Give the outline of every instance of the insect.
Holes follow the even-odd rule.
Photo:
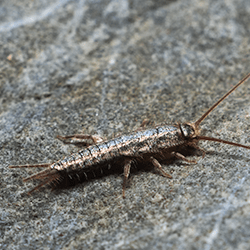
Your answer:
[[[173,177],[164,171],[160,163],[172,158],[175,159],[177,158],[190,163],[196,163],[196,160],[191,160],[186,158],[187,149],[191,149],[201,151],[205,156],[205,151],[197,145],[199,141],[212,141],[250,149],[250,146],[240,144],[216,138],[201,135],[201,130],[199,127],[201,123],[221,102],[250,77],[249,73],[202,115],[197,121],[180,124],[156,126],[148,129],[142,128],[136,131],[126,135],[122,135],[112,139],[104,141],[101,137],[84,134],[79,134],[67,136],[57,136],[62,140],[67,143],[81,142],[89,145],[78,152],[66,157],[63,159],[53,163],[29,165],[23,165],[9,166],[10,168],[39,167],[43,167],[46,169],[23,179],[26,181],[37,179],[42,182],[28,193],[29,194],[43,186],[48,185],[56,187],[71,185],[85,181],[90,177],[97,175],[102,176],[104,172],[112,167],[123,166],[124,176],[122,192],[125,198],[125,191],[126,183],[130,173],[131,166],[138,164],[144,165],[149,163],[153,166],[165,177],[171,178]]]

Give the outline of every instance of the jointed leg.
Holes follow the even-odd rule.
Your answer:
[[[165,177],[172,178],[172,176],[167,173],[163,170],[161,165],[160,164],[155,158],[151,157],[150,158],[150,159],[155,168],[159,171],[160,171],[161,174]]]
[[[188,145],[196,149],[197,150],[202,152],[202,158],[204,158],[206,153],[204,149],[200,147],[196,144],[195,143],[192,143],[188,144]]]
[[[144,119],[141,124],[140,127],[141,128],[145,128],[148,124],[149,126],[150,120],[149,119]]]
[[[155,123],[153,122],[152,122],[148,119],[144,119],[140,125],[135,131],[140,131],[144,129],[149,125],[151,125]]]
[[[130,173],[130,171],[132,160],[129,160],[125,162],[124,169],[124,174],[123,189],[123,198],[125,198],[125,193],[126,183]]]
[[[186,158],[186,157],[181,154],[177,152],[172,152],[171,154],[177,158],[187,162],[190,163],[197,163],[197,161],[195,160],[190,160]]]
[[[81,134],[73,134],[75,135],[63,136],[58,135],[57,138],[64,142],[64,143],[71,144],[81,144],[85,146],[86,146],[103,142],[103,139],[99,136],[95,135]]]

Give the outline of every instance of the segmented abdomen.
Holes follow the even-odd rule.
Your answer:
[[[121,157],[143,157],[143,154],[155,153],[159,152],[164,149],[182,144],[184,140],[179,131],[179,126],[170,125],[163,126],[141,131],[138,131],[128,135],[124,135],[105,142],[88,147],[51,165],[51,169],[55,169],[59,171],[64,170],[68,172],[77,169],[81,168],[86,169],[90,168],[95,165],[101,164],[105,164],[107,162],[112,161]]]

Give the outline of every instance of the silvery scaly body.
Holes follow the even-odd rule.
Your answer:
[[[130,134],[117,137],[107,141],[102,142],[98,144],[90,146],[55,163],[50,166],[51,169],[55,169],[59,171],[65,171],[69,172],[78,171],[80,167],[84,170],[91,169],[95,165],[104,164],[108,164],[110,161],[118,159],[132,159],[136,158],[139,160],[144,160],[150,156],[159,156],[159,158],[165,158],[164,150],[168,151],[173,147],[179,146],[185,144],[186,140],[180,132],[179,126],[167,125],[161,126],[141,131],[134,132]]]
[[[250,77],[249,73],[213,105],[196,121],[192,123],[187,123],[171,125],[162,125],[147,129],[143,129],[105,141],[98,137],[89,135],[58,136],[60,140],[67,141],[88,141],[91,145],[72,155],[68,156],[63,159],[51,164],[49,163],[43,164],[10,166],[10,168],[35,167],[43,167],[47,169],[31,176],[23,180],[40,179],[42,182],[28,193],[30,193],[45,185],[64,186],[76,184],[88,179],[89,177],[102,176],[104,170],[120,166],[124,168],[123,197],[125,197],[125,192],[126,182],[129,176],[131,166],[138,164],[149,164],[157,169],[164,177],[172,178],[172,176],[164,171],[160,163],[172,158],[177,158],[190,163],[195,163],[195,160],[186,159],[186,153],[190,148],[194,149],[193,153],[198,150],[203,152],[203,158],[206,152],[198,146],[198,142],[202,140],[218,142],[234,146],[250,149],[250,146],[240,144],[224,140],[217,138],[202,136],[201,131],[199,127],[201,123],[221,102]]]

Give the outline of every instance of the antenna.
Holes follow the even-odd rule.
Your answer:
[[[250,73],[247,75],[241,80],[229,91],[222,97],[211,107],[194,123],[196,129],[197,127],[197,130],[200,124],[214,109],[228,96],[238,87],[242,84],[250,77]]]

